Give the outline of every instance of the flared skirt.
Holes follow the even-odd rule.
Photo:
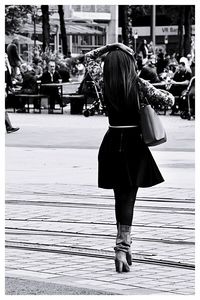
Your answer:
[[[141,136],[139,128],[135,127],[136,128],[126,128],[122,129],[116,128],[109,128],[104,137],[99,150],[98,159],[98,185],[100,188],[111,189],[122,187],[128,188],[131,187],[151,187],[164,181],[164,180],[154,159],[148,147],[144,143]]]

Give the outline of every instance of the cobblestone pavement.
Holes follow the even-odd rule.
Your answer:
[[[153,149],[153,154],[157,161],[166,180],[164,184],[147,189],[140,189],[135,209],[132,230],[132,241],[133,264],[129,273],[117,274],[114,269],[113,254],[116,231],[114,212],[114,202],[112,192],[108,190],[98,189],[96,183],[96,174],[97,170],[96,161],[98,145],[105,129],[103,118],[96,117],[85,119],[80,116],[59,116],[59,120],[52,116],[45,115],[35,116],[31,115],[21,116],[14,114],[10,116],[23,128],[19,134],[6,136],[6,277],[37,280],[41,282],[57,283],[74,287],[86,287],[93,290],[122,295],[129,295],[136,294],[141,295],[150,294],[189,295],[194,294],[195,265],[194,227],[194,121],[189,122],[178,118],[163,117],[168,133],[174,132],[170,136],[168,145]],[[80,139],[78,144],[78,128],[81,128]],[[173,134],[176,144],[171,141]],[[33,116],[37,118],[34,124]],[[61,134],[57,135],[58,129]],[[77,134],[72,135],[71,131]]]

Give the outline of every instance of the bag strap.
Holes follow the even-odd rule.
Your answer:
[[[139,85],[138,86],[138,91],[136,96],[137,98],[137,100],[139,111],[141,107],[140,102],[140,98]]]
[[[137,96],[137,100],[139,111],[141,108],[141,103],[144,104],[150,105],[149,104],[149,102],[147,98],[144,94],[145,93],[140,92],[142,91],[143,88],[144,90],[144,84],[140,78],[138,77],[137,81],[138,91]],[[143,98],[143,102],[142,103],[141,98]]]

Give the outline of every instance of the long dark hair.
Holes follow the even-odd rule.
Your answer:
[[[104,73],[103,71],[104,79],[104,91],[105,101],[112,106],[118,111],[123,110],[124,107],[133,107],[133,102],[137,102],[137,79],[138,77],[135,68],[135,63],[134,58],[125,52],[119,49],[112,51],[106,55],[104,63]]]

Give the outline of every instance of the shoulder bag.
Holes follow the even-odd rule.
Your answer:
[[[140,118],[140,124],[142,136],[144,143],[148,146],[155,146],[163,143],[167,141],[167,138],[165,130],[157,114],[153,108],[151,106],[148,101],[146,97],[144,99],[146,103],[142,103],[141,104],[139,94],[137,98],[138,99],[138,103]]]

